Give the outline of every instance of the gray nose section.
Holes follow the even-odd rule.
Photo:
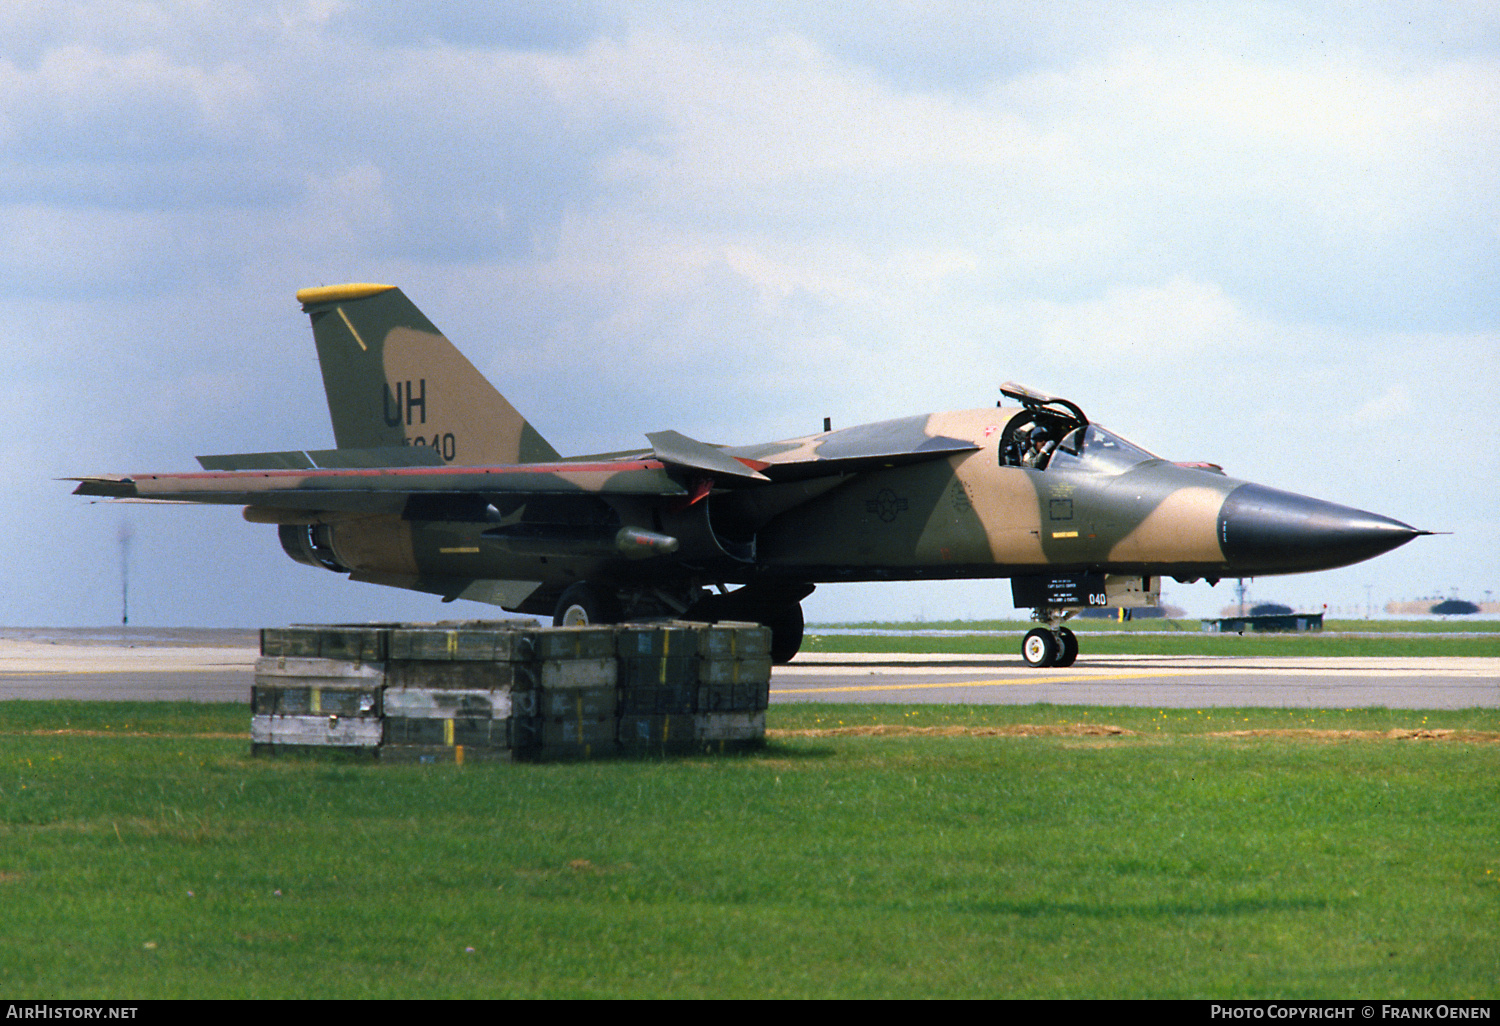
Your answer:
[[[1218,520],[1218,538],[1232,574],[1285,573],[1328,569],[1349,565],[1385,553],[1426,532],[1384,516],[1254,484],[1244,484],[1225,498]]]

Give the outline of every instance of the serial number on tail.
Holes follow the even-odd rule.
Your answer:
[[[429,447],[438,450],[445,461],[451,462],[456,456],[456,439],[454,434],[449,432],[434,435],[429,438],[422,436],[406,437],[403,442],[406,446]]]

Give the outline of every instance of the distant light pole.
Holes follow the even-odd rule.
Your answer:
[[[117,535],[120,551],[122,582],[122,626],[128,626],[128,556],[129,544],[133,535],[133,530],[127,521],[122,521]]]
[[[1366,610],[1366,620],[1371,619],[1372,615],[1372,602],[1371,595],[1372,585],[1366,584],[1365,589],[1367,593]]]

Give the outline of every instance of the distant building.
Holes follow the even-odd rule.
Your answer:
[[[1249,615],[1258,617],[1262,616],[1285,615],[1291,614],[1295,611],[1289,606],[1273,602],[1255,604],[1249,611]]]
[[[1417,616],[1434,615],[1500,614],[1500,602],[1473,603],[1466,600],[1430,598],[1426,599],[1388,602],[1383,609],[1389,615]],[[1450,608],[1438,608],[1449,606],[1455,604]]]
[[[1201,621],[1203,632],[1243,633],[1248,632],[1321,631],[1323,627],[1323,614],[1288,614],[1229,616],[1214,620],[1205,619]]]
[[[1438,603],[1431,607],[1430,612],[1437,615],[1470,615],[1478,613],[1480,610],[1477,604],[1461,599],[1451,598]]]
[[[1236,617],[1266,615],[1282,615],[1294,613],[1292,607],[1276,602],[1264,602],[1242,605],[1238,602],[1224,606],[1220,612],[1220,617]]]

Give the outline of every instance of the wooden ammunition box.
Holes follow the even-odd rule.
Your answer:
[[[413,626],[394,629],[390,632],[389,659],[394,660],[453,662],[477,662],[524,663],[536,658],[537,636],[534,621],[525,621],[526,626],[509,628],[502,625],[432,626]]]
[[[378,717],[341,717],[337,715],[314,715],[254,714],[251,719],[252,746],[312,746],[358,748],[373,748],[381,743],[382,723]]]
[[[763,657],[770,659],[770,629],[753,623],[721,621],[716,624],[703,626],[698,632],[699,654],[707,659],[713,660]]]
[[[584,657],[546,660],[539,665],[538,685],[543,691],[581,689],[606,688],[615,689],[618,679],[618,662],[613,656],[605,657]]]
[[[465,690],[528,690],[539,686],[539,668],[533,664],[508,662],[393,660],[386,665],[386,684],[390,687]]]
[[[696,688],[695,711],[700,713],[713,712],[746,712],[763,711],[768,707],[769,682],[753,682],[746,683],[701,684]]]
[[[615,628],[607,627],[586,626],[551,628],[537,633],[537,658],[545,662],[550,661],[613,659],[616,653]]]
[[[539,693],[540,716],[548,720],[575,720],[612,718],[617,714],[618,690],[612,686],[582,688],[542,689]]]
[[[381,694],[384,682],[384,667],[377,663],[354,663],[332,659],[284,657],[262,657],[256,662],[252,696],[252,712],[256,714],[360,716],[378,718],[381,714]]]
[[[465,689],[402,687],[388,686],[382,696],[384,716],[414,719],[508,719],[513,713],[512,692],[508,689]]]
[[[395,716],[388,716],[383,720],[382,745],[464,746],[474,748],[498,748],[507,749],[511,747],[510,719],[459,719],[455,718],[437,719]]]
[[[382,662],[387,658],[389,633],[393,625],[331,625],[325,626],[298,625],[284,628],[266,628],[261,630],[261,655],[334,659],[358,662]]]
[[[772,665],[769,655],[745,658],[725,658],[701,659],[698,668],[698,680],[703,684],[769,683]]]
[[[336,748],[377,750],[389,762],[463,762],[467,760],[589,758],[624,751],[673,752],[762,742],[770,676],[769,631],[756,625],[725,622],[713,626],[668,622],[621,627],[539,628],[533,623],[468,623],[299,626],[264,630],[252,695],[252,752]]]
[[[618,735],[620,751],[627,754],[678,753],[693,751],[699,745],[695,738],[694,714],[690,713],[622,713],[618,720]]]
[[[761,712],[700,713],[690,714],[626,714],[619,717],[619,743],[621,752],[629,754],[680,753],[759,745],[764,743],[765,714]]]
[[[622,682],[619,692],[618,707],[621,714],[645,714],[692,713],[696,707],[698,685],[691,679],[685,680],[668,678],[669,683],[647,685],[637,684],[628,686]]]
[[[768,704],[771,663],[768,655],[742,658],[705,658],[700,661],[699,670],[700,682],[697,691],[696,712],[722,712],[761,711],[766,709]]]
[[[616,716],[611,715],[603,717],[550,717],[512,718],[513,750],[517,759],[536,761],[582,759],[611,755],[618,752]]]
[[[698,634],[706,625],[674,621],[657,622],[619,625],[615,633],[616,649],[615,654],[623,660],[628,658],[669,656],[696,652],[699,643]]]
[[[763,741],[765,730],[765,712],[725,712],[721,713],[699,713],[694,718],[694,739],[701,742],[738,742]]]
[[[510,761],[515,757],[510,747],[481,746],[460,744],[450,746],[440,745],[387,744],[381,746],[377,755],[382,762],[414,764],[464,764],[470,762],[487,762]]]
[[[701,625],[663,623],[620,627],[616,635],[621,708],[643,713],[691,711],[691,686],[698,680],[698,631]]]

